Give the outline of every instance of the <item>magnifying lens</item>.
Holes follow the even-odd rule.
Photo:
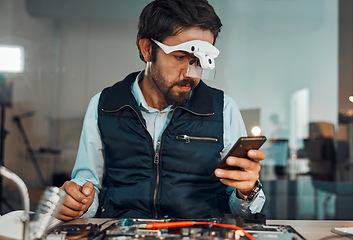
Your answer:
[[[198,60],[199,64],[195,64],[194,65],[195,61],[190,61],[187,71],[186,76],[194,78],[200,78],[204,80],[213,80],[215,75],[215,59],[219,54],[219,50],[208,42],[199,40],[194,40],[182,43],[178,45],[172,46],[168,46],[156,40],[152,39],[166,54],[176,51],[185,51],[193,54]]]
[[[190,65],[189,63],[187,71],[186,76],[192,78],[199,78],[205,80],[214,80],[215,74],[215,69],[203,69],[202,67],[198,66]]]

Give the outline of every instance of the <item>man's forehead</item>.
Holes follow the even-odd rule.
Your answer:
[[[193,28],[187,28],[180,31],[175,35],[166,37],[163,41],[164,44],[171,46],[179,45],[180,44],[194,40],[199,40],[208,42],[212,44],[213,44],[214,40],[214,36],[212,32],[209,30],[205,30],[195,27],[191,27]]]

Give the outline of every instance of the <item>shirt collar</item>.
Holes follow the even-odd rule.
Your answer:
[[[141,109],[137,102],[135,97],[132,92],[132,86],[134,82],[138,79],[136,76],[140,74],[140,72],[135,72],[130,74],[122,81],[116,83],[111,87],[107,88],[102,91],[102,95],[105,95],[100,100],[100,107],[103,112],[115,112],[119,111],[123,107],[129,105],[137,111]],[[198,114],[209,115],[214,113],[212,101],[213,97],[212,98],[211,88],[206,85],[203,81],[201,81],[194,90],[192,96],[188,102],[183,108],[187,110]],[[142,91],[139,99],[143,98]],[[138,81],[136,84],[138,85]]]

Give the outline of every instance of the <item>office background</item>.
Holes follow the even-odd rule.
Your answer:
[[[234,98],[242,112],[249,132],[254,125],[260,126],[263,134],[270,139],[264,148],[269,157],[263,162],[261,177],[268,200],[263,211],[270,219],[353,219],[353,206],[346,204],[353,201],[353,103],[347,99],[353,92],[353,36],[353,3],[349,0],[210,0],[224,25],[216,44],[221,53],[216,62],[216,79],[206,83],[222,89]],[[12,45],[24,47],[24,70],[20,72],[5,72],[1,74],[11,93],[10,103],[5,106],[6,116],[3,122],[8,133],[4,141],[4,165],[20,176],[29,186],[32,203],[36,204],[41,193],[42,182],[33,160],[39,163],[41,174],[48,183],[57,185],[67,178],[74,164],[84,114],[90,98],[104,88],[122,79],[130,72],[142,70],[144,65],[139,59],[135,42],[139,12],[150,1],[144,0],[60,0],[0,0],[0,45]],[[3,188],[2,213],[17,207],[18,195],[14,186],[4,179]],[[25,137],[18,124],[18,118],[31,145],[25,144]]]

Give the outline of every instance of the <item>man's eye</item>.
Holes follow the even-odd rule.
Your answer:
[[[185,59],[186,56],[184,55],[174,55],[175,58],[180,61]]]

